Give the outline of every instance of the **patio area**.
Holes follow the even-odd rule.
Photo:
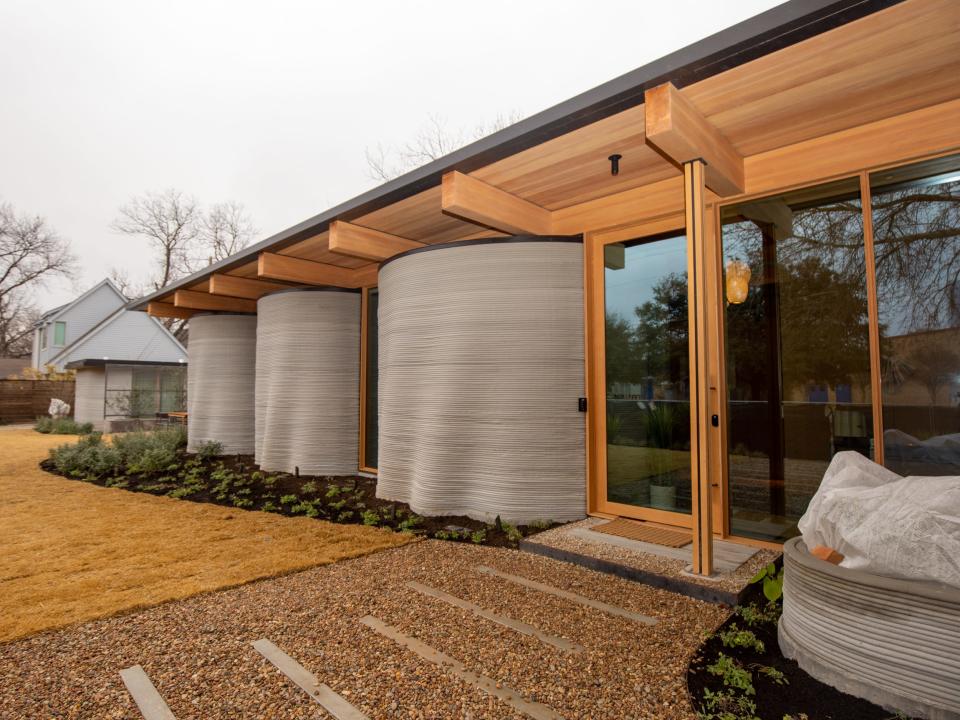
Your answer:
[[[123,617],[101,620],[0,645],[0,705],[10,717],[136,718],[141,716],[119,673],[138,664],[175,718],[312,718],[322,714],[314,700],[277,667],[319,689],[317,703],[338,695],[343,718],[617,718],[692,718],[685,680],[687,664],[703,635],[722,623],[729,611],[713,605],[560,562],[515,551],[428,540],[355,559],[168,604]]]

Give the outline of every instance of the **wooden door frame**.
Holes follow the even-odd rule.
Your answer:
[[[693,529],[694,515],[633,506],[607,501],[606,406],[604,247],[610,244],[673,232],[685,234],[686,223],[684,213],[676,213],[609,230],[587,232],[584,236],[585,338],[585,364],[588,405],[587,424],[587,514],[606,516],[616,515]],[[726,535],[726,453],[718,450],[725,450],[725,403],[717,401],[725,398],[726,387],[722,364],[722,325],[718,328],[713,321],[715,316],[722,316],[722,307],[711,299],[720,289],[722,269],[718,266],[707,277],[707,310],[711,318],[706,327],[709,357],[707,408],[708,415],[717,414],[720,419],[719,432],[710,432],[703,445],[711,471],[714,534]],[[717,208],[711,205],[706,207],[704,228],[709,261],[721,257],[716,230]],[[695,450],[691,448],[691,463],[697,461]]]

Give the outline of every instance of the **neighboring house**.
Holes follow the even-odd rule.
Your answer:
[[[46,312],[35,325],[31,366],[40,369],[50,364],[60,371],[70,362],[94,358],[101,359],[178,363],[186,360],[186,350],[168,330],[157,320],[144,314],[125,310],[128,300],[109,279],[105,279],[73,301]]]

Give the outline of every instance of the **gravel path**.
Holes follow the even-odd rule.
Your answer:
[[[251,641],[266,637],[372,718],[463,718],[499,720],[520,717],[510,706],[451,676],[358,622],[368,614],[462,662],[470,670],[490,677],[570,718],[693,718],[686,696],[685,665],[703,635],[727,616],[722,608],[548,559],[513,551],[428,540],[291,575],[167,604],[133,614],[96,621],[0,645],[0,718],[139,718],[119,678],[119,669],[140,663],[178,718],[318,718],[326,715],[250,646]],[[584,646],[584,652],[567,652],[405,587],[411,579]],[[476,565],[486,565],[659,619],[654,627],[611,615],[476,571]]]

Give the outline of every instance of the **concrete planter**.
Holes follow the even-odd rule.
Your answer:
[[[888,578],[836,566],[812,557],[800,537],[784,544],[785,583],[783,612],[778,629],[781,651],[812,676],[840,690],[894,710],[930,720],[957,720],[960,716],[960,590],[945,585]]]

